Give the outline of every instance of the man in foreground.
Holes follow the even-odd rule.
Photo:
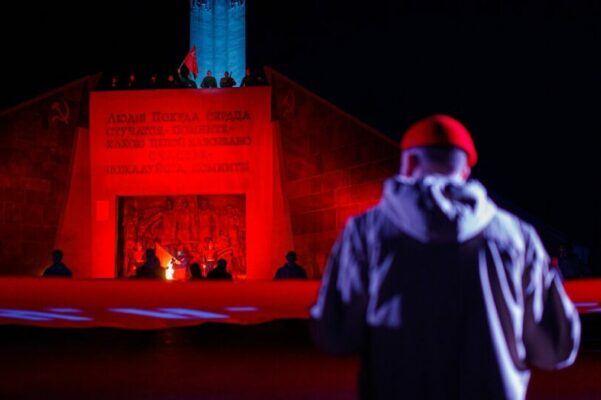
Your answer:
[[[360,397],[364,399],[524,399],[531,367],[554,369],[569,366],[574,362],[579,344],[580,324],[576,310],[564,292],[559,275],[549,267],[549,259],[534,229],[510,213],[496,207],[479,181],[467,180],[478,158],[470,133],[459,121],[445,115],[436,115],[420,121],[409,128],[401,142],[401,174],[386,181],[380,204],[350,220],[331,251],[317,302],[311,311],[316,342],[323,349],[340,354],[360,353],[361,363],[359,381]]]

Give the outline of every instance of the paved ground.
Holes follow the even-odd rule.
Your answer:
[[[153,331],[137,331],[109,329],[56,329],[8,326],[0,327],[0,399],[245,399],[354,399],[357,360],[353,358],[337,358],[319,353],[312,346],[306,320],[280,320],[264,324],[247,326],[239,325],[209,324],[195,327]],[[601,399],[601,326],[598,315],[584,317],[584,343],[578,362],[574,367],[552,374],[534,373],[529,399]]]
[[[356,364],[355,359],[339,359],[318,353],[311,344],[305,320],[286,320],[251,326],[206,324],[197,327],[155,331],[127,331],[111,329],[80,329],[60,330],[40,328],[0,327],[0,399],[246,399],[353,399]]]

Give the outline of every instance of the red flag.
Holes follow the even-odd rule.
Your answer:
[[[196,51],[196,49],[194,45],[190,50],[183,62],[187,67],[189,71],[193,74],[195,78],[198,76],[199,70],[197,62]]]

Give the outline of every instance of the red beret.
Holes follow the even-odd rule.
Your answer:
[[[469,166],[472,167],[477,163],[478,156],[473,141],[469,132],[461,122],[447,115],[434,115],[423,119],[415,123],[408,128],[403,137],[400,144],[401,150],[405,150],[417,147],[430,146],[454,146],[466,152]]]

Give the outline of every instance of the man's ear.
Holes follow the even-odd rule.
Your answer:
[[[413,174],[419,162],[417,157],[413,154],[407,154],[402,157],[401,174],[402,176],[411,177]]]

